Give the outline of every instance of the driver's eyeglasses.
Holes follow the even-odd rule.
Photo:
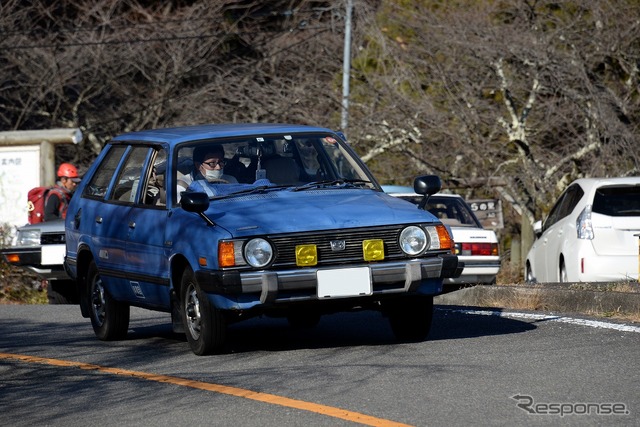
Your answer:
[[[225,161],[223,160],[211,160],[213,161],[205,162],[201,162],[206,165],[210,168],[212,169],[219,165],[220,167],[224,167],[225,163]]]

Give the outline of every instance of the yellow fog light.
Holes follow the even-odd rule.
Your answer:
[[[317,265],[318,259],[317,253],[317,249],[316,245],[309,244],[307,245],[297,245],[295,249],[296,261],[297,266],[313,266]]]
[[[365,261],[378,261],[384,259],[384,244],[383,240],[377,239],[372,240],[367,240],[363,241],[363,255]]]

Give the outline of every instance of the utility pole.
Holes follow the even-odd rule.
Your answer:
[[[344,134],[347,134],[348,120],[349,96],[350,64],[351,38],[351,27],[353,0],[346,0],[346,11],[345,30],[344,45],[343,68],[343,89],[342,100],[341,129]]]

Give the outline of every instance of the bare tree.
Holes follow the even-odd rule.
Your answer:
[[[77,0],[37,3],[30,7],[18,0],[10,0],[0,6],[5,39],[1,42],[0,67],[5,83],[0,89],[0,127],[7,129],[40,128],[58,126],[81,127],[86,134],[85,145],[77,150],[75,162],[89,163],[112,134],[146,128],[209,122],[283,121],[325,124],[339,114],[334,81],[341,65],[343,7],[341,3],[309,1],[275,1],[174,2],[150,5],[131,0],[103,0],[96,2]]]
[[[418,171],[440,173],[450,184],[499,181],[499,194],[531,222],[546,211],[559,192],[572,180],[580,176],[638,174],[640,159],[633,147],[638,145],[638,88],[638,27],[639,5],[630,1],[531,1],[520,2],[415,2],[410,6],[388,3],[362,42],[361,55],[354,63],[359,75],[355,87],[358,122],[363,125],[357,138],[377,172],[390,181],[405,182]],[[375,161],[383,153],[385,160]]]
[[[499,196],[529,223],[542,216],[565,185],[578,176],[638,175],[640,167],[639,124],[640,5],[634,0],[510,0],[499,2],[417,0],[409,3],[392,0],[354,0],[353,53],[348,138],[383,183],[409,184],[414,176],[426,173],[441,174],[449,188],[464,188],[467,196]],[[81,127],[87,138],[64,159],[88,166],[111,135],[139,129],[212,122],[277,121],[339,127],[345,0],[251,0],[143,2],[136,0],[75,0],[41,1],[5,0],[0,5],[0,130]]]

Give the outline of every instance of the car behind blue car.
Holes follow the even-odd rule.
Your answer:
[[[70,204],[66,222],[66,270],[77,283],[82,314],[90,318],[95,334],[102,340],[122,339],[128,331],[130,305],[171,313],[175,332],[185,332],[192,351],[199,356],[223,350],[228,324],[258,315],[285,316],[293,326],[313,327],[323,314],[357,308],[382,310],[399,340],[422,340],[429,334],[433,309],[433,296],[441,292],[443,279],[461,274],[451,237],[438,218],[384,193],[365,165],[339,134],[325,128],[277,124],[235,124],[231,125],[207,125],[145,131],[120,135],[107,144],[84,178]],[[425,196],[439,191],[441,184],[437,176],[416,177],[414,189]],[[204,154],[214,157],[218,151],[225,158],[208,161]],[[221,171],[213,179],[207,170]]]

